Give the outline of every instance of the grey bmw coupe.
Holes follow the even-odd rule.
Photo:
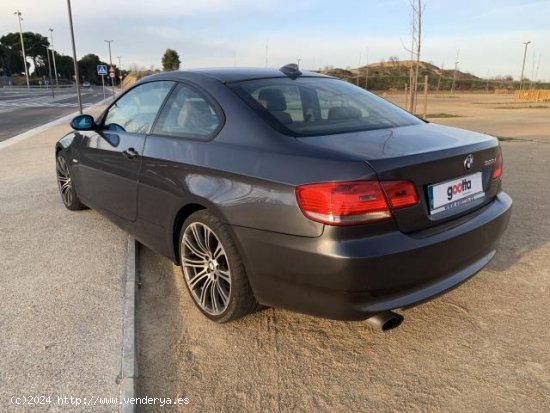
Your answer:
[[[143,244],[179,264],[192,300],[205,316],[220,323],[233,320],[266,305],[334,319],[370,321],[384,330],[398,326],[404,318],[392,310],[409,307],[448,291],[476,274],[493,258],[497,241],[506,229],[511,213],[512,199],[501,190],[502,156],[498,140],[491,136],[428,123],[358,87],[332,77],[300,71],[295,64],[276,69],[208,69],[162,73],[146,77],[116,99],[97,119],[82,114],[71,121],[72,131],[55,144],[58,183],[63,202],[70,211],[90,207],[107,216]]]

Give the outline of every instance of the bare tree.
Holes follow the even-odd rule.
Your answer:
[[[416,98],[418,86],[418,78],[420,62],[422,39],[422,19],[425,8],[425,4],[423,5],[421,0],[409,0],[411,8],[410,21],[411,45],[410,49],[406,47],[405,48],[410,54],[409,87],[410,92],[408,98],[408,110],[413,113],[416,109]]]

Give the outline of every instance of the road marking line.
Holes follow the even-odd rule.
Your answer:
[[[45,124],[5,140],[0,143],[0,151],[14,144],[22,141],[37,134],[46,130],[51,127],[56,126],[65,122],[66,122],[79,114],[79,112],[77,111]],[[87,107],[92,108],[108,102],[112,98],[110,97]]]

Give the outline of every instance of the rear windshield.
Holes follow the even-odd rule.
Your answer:
[[[286,133],[297,136],[312,136],[408,126],[423,123],[419,119],[385,100],[347,82],[328,78],[313,78],[301,77],[295,80],[287,78],[273,78],[238,82],[230,85],[249,105],[276,127]]]

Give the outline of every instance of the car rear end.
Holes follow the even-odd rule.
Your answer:
[[[289,121],[276,127],[295,137],[304,151],[325,151],[354,162],[363,161],[365,170],[371,171],[371,179],[327,180],[304,182],[295,186],[296,205],[307,219],[325,225],[320,237],[305,237],[245,228],[235,229],[246,252],[247,269],[258,300],[265,304],[335,319],[360,320],[385,311],[411,306],[439,295],[459,285],[481,270],[494,256],[497,243],[510,220],[512,200],[500,189],[503,166],[501,149],[496,139],[485,135],[424,123],[400,113],[395,118],[388,115],[393,109],[371,97],[365,98],[366,110],[360,98],[345,102],[345,92],[336,99],[326,97],[323,84],[316,93],[333,104],[327,111],[318,103],[319,121],[311,127],[306,120],[309,108],[302,108],[303,117],[298,117],[295,129]],[[304,81],[306,92],[300,92],[302,99],[310,99],[316,81]],[[372,126],[377,113],[382,120],[382,127]],[[285,82],[277,80],[264,86],[272,89]],[[281,113],[287,105],[279,103],[273,106]],[[326,127],[331,133],[321,134],[315,128]],[[250,96],[262,96],[255,86]],[[274,119],[289,118],[278,113]]]

